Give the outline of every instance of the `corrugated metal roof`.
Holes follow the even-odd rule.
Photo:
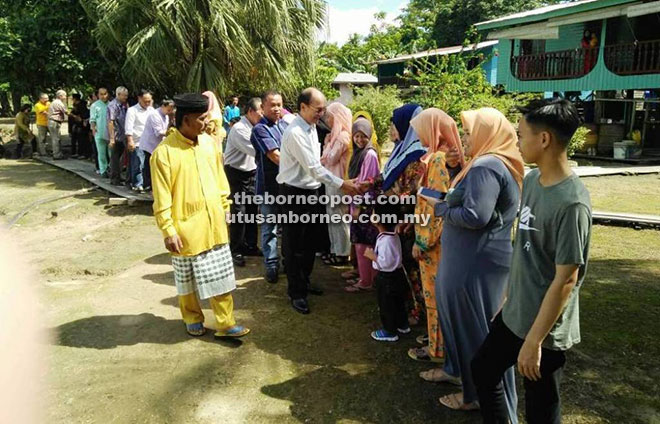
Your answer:
[[[333,81],[333,84],[345,84],[349,83],[354,84],[372,84],[378,83],[378,78],[370,74],[362,73],[339,73]]]
[[[583,0],[579,1],[561,3],[514,14],[504,16],[475,24],[478,29],[482,30],[509,26],[548,19],[554,17],[567,15],[580,12],[592,10],[634,2],[639,0]]]
[[[379,64],[398,63],[421,58],[426,57],[447,55],[467,51],[471,51],[476,48],[477,50],[498,44],[498,40],[490,40],[473,45],[463,46],[462,45],[446,47],[424,51],[412,54],[398,56],[393,58],[377,61],[374,63]]]

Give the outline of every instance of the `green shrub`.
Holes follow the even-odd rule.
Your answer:
[[[387,141],[389,141],[389,132],[390,120],[393,110],[402,105],[398,89],[394,86],[376,87],[370,86],[356,87],[356,95],[352,103],[348,106],[354,114],[359,111],[366,111],[370,113],[374,122],[375,131],[378,137],[378,141],[381,146]]]
[[[590,133],[590,129],[586,127],[582,126],[577,129],[577,130],[571,139],[569,143],[567,151],[570,158],[575,152],[580,150],[586,142],[586,136]]]
[[[532,98],[539,96],[535,94],[505,94],[500,90],[489,83],[482,68],[478,66],[468,70],[468,62],[476,60],[481,61],[488,60],[481,54],[460,54],[439,57],[436,63],[428,59],[415,62],[415,70],[409,73],[409,77],[417,87],[411,95],[410,101],[417,103],[425,108],[434,107],[441,109],[453,118],[460,126],[460,112],[485,107],[492,107],[499,110],[513,123],[517,123],[519,116],[516,105],[527,103]]]

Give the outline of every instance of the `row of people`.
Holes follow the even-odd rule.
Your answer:
[[[163,138],[173,121],[174,101],[165,98],[154,109],[151,91],[140,90],[133,106],[129,106],[129,90],[122,86],[116,88],[114,99],[105,87],[99,88],[84,101],[79,93],[72,94],[73,106],[70,111],[66,108],[67,94],[64,90],[57,91],[54,102],[50,102],[48,94],[41,94],[39,100],[33,107],[28,104],[22,106],[16,118],[16,136],[19,144],[15,155],[21,157],[25,144],[31,144],[33,156],[51,156],[56,160],[64,158],[61,142],[61,127],[68,119],[68,128],[71,141],[71,158],[94,160],[98,174],[109,179],[113,185],[125,184],[136,191],[148,191],[150,187],[149,159],[153,150]],[[217,134],[220,142],[227,136],[224,128],[235,122],[238,98],[233,98],[233,103],[225,108],[224,114],[217,106],[219,118]],[[30,113],[33,109],[36,116],[36,136],[32,131],[30,124]],[[50,135],[50,144],[45,143]]]
[[[541,101],[523,109],[524,116],[520,123],[521,139],[530,141],[518,148],[518,137],[512,124],[499,111],[489,108],[462,112],[463,142],[459,138],[456,122],[440,110],[407,105],[394,112],[392,132],[398,142],[382,174],[378,175],[378,157],[370,141],[373,129],[366,119],[356,119],[348,135],[347,112],[341,105],[325,109],[325,100],[317,90],[306,90],[299,101],[300,113],[292,130],[285,130],[280,142],[258,147],[262,163],[272,162],[270,173],[280,186],[271,185],[280,194],[318,195],[322,183],[328,192],[362,193],[369,191],[399,195],[416,192],[421,185],[448,195],[442,202],[419,194],[415,213],[434,215],[431,226],[400,227],[401,265],[405,270],[415,306],[425,305],[428,336],[420,340],[428,346],[408,352],[413,359],[444,362],[445,366],[421,374],[426,380],[463,385],[463,392],[440,399],[442,404],[454,409],[477,409],[482,396],[484,418],[496,415],[504,422],[516,422],[513,369],[505,366],[499,374],[488,368],[494,359],[485,354],[497,346],[485,342],[490,326],[499,329],[495,336],[514,342],[520,352],[519,364],[531,399],[538,401],[536,411],[528,404],[529,420],[558,419],[558,367],[564,351],[579,340],[576,309],[577,290],[584,276],[590,228],[589,195],[567,165],[566,146],[581,121],[573,105],[563,100]],[[284,224],[283,251],[291,266],[287,268],[288,292],[295,310],[309,314],[306,296],[312,287],[310,279],[316,240],[320,229],[313,224]],[[348,292],[370,289],[376,269],[384,272],[397,271],[396,246],[387,248],[394,270],[378,263],[378,239],[387,239],[388,229],[352,224],[350,232],[357,258],[359,279],[348,286]],[[401,292],[391,287],[403,287],[389,279],[378,287],[383,328],[372,333],[376,340],[393,341],[410,330],[401,319]],[[326,114],[331,132],[321,153],[313,126]],[[520,202],[524,173],[523,151],[526,160],[540,166],[528,176],[528,188]],[[332,235],[333,252],[345,252],[345,228]],[[308,205],[287,205],[284,209],[300,215],[319,213]],[[511,236],[514,221],[519,209],[521,214],[514,258]],[[541,376],[542,347],[551,371]],[[374,213],[371,209],[350,207],[351,214]],[[350,152],[346,169],[341,167],[342,155]],[[538,269],[530,282],[525,268]],[[398,298],[393,304],[383,292]],[[278,155],[279,165],[267,156]],[[405,267],[407,252],[413,260]],[[544,196],[553,197],[552,202],[542,200]],[[530,220],[536,220],[539,226],[530,226]],[[472,372],[479,369],[482,380]],[[498,357],[502,363],[512,358]]]
[[[423,285],[426,298],[429,344],[425,351],[411,351],[411,356],[421,360],[426,355],[445,365],[422,373],[421,377],[430,381],[461,385],[462,392],[440,398],[441,404],[456,410],[480,409],[485,423],[517,423],[517,402],[513,366],[517,364],[526,390],[526,415],[529,423],[557,423],[561,421],[559,388],[566,350],[579,341],[578,291],[585,277],[591,227],[591,210],[588,192],[568,164],[566,148],[580,121],[575,106],[564,100],[554,99],[534,102],[523,108],[518,137],[513,126],[500,112],[489,107],[461,113],[464,152],[470,161],[458,160],[459,172],[447,165],[447,154],[457,143],[458,132],[455,122],[442,111],[432,108],[421,112],[409,122],[414,136],[427,151],[404,167],[413,167],[420,162],[425,170],[417,184],[447,195],[441,200],[418,193],[417,214],[429,213],[436,217],[427,229],[416,225],[413,255],[421,264]],[[372,335],[376,340],[395,341],[401,330],[390,317],[390,325]],[[537,168],[524,177],[524,162],[538,164]],[[519,211],[515,242],[512,247],[512,227]],[[435,272],[429,281],[426,277]]]
[[[394,341],[410,331],[410,321],[426,319],[428,336],[418,339],[425,347],[408,352],[414,359],[445,364],[421,374],[425,380],[462,385],[462,392],[441,398],[442,405],[459,410],[481,409],[485,422],[517,422],[515,385],[512,366],[517,362],[527,390],[529,422],[559,422],[559,383],[567,349],[579,341],[578,291],[585,274],[590,230],[589,195],[568,166],[565,147],[580,121],[573,105],[563,100],[542,101],[524,108],[520,126],[520,151],[515,127],[498,111],[488,108],[462,112],[463,141],[453,120],[441,110],[408,105],[393,111],[391,134],[397,145],[381,173],[372,124],[364,112],[354,115],[340,104],[327,107],[321,92],[307,88],[298,98],[298,114],[284,121],[281,95],[273,90],[248,102],[246,115],[230,130],[225,154],[219,134],[223,120],[214,95],[190,94],[176,98],[176,127],[153,151],[151,159],[154,190],[154,213],[172,257],[180,306],[188,334],[199,336],[205,332],[199,299],[209,299],[216,319],[217,337],[240,337],[250,331],[234,322],[231,292],[235,287],[232,252],[256,250],[256,233],[238,222],[226,227],[229,212],[251,214],[250,205],[231,202],[231,193],[245,192],[318,196],[323,185],[326,193],[407,195],[417,193],[416,215],[432,215],[429,225],[401,226],[358,224],[330,228],[332,251],[336,258],[346,257],[352,243],[358,263],[358,279],[347,284],[347,292],[361,292],[376,286],[382,327],[370,335],[378,341]],[[296,312],[310,313],[307,295],[321,293],[311,280],[315,255],[323,226],[312,221],[282,224],[282,254],[286,261],[287,291]],[[260,227],[267,281],[277,282],[280,265],[277,224],[268,221]],[[315,204],[261,205],[261,215],[291,212],[300,217],[325,212]],[[395,210],[391,204],[368,208],[354,204],[325,210],[328,214],[379,215]],[[331,130],[322,147],[315,128],[323,116]],[[418,193],[421,186],[446,195],[442,200]],[[539,165],[524,179],[524,161]],[[518,210],[520,214],[513,248],[511,234]]]

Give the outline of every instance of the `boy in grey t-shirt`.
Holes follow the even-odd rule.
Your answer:
[[[563,99],[548,99],[534,101],[520,111],[524,114],[519,125],[519,147],[526,163],[537,163],[538,168],[530,172],[524,180],[518,226],[510,275],[509,292],[502,311],[493,321],[491,331],[472,362],[473,379],[477,389],[483,418],[485,423],[507,423],[509,418],[501,381],[505,371],[515,364],[523,377],[526,394],[526,418],[529,423],[561,423],[559,388],[566,350],[580,341],[578,303],[578,294],[586,272],[591,230],[591,208],[589,194],[580,180],[569,168],[566,147],[581,121],[573,104]]]

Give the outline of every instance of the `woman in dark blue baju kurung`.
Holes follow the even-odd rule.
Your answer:
[[[470,362],[488,333],[490,320],[495,316],[504,300],[512,252],[511,229],[519,206],[520,186],[524,170],[522,160],[516,146],[517,140],[514,128],[502,114],[491,108],[465,112],[461,116],[466,137],[465,144],[466,154],[473,158],[455,179],[454,188],[444,201],[435,204],[435,214],[443,218],[443,232],[441,238],[442,256],[436,281],[436,292],[442,332],[444,336],[446,357],[444,368],[430,371],[428,380],[462,383],[464,392],[440,398],[442,404],[453,409],[469,410],[478,408],[476,389],[472,382]],[[504,382],[512,423],[517,423],[515,383],[513,369],[509,369]]]

